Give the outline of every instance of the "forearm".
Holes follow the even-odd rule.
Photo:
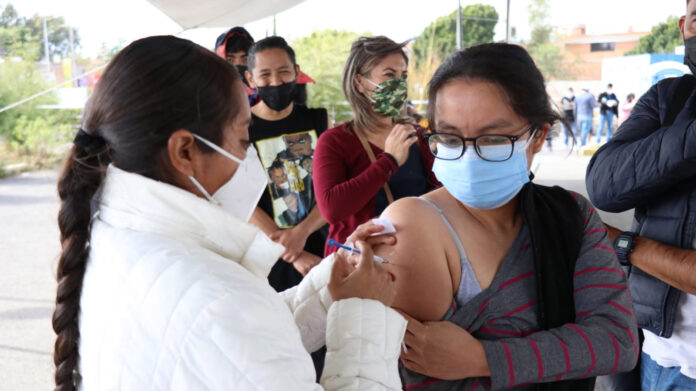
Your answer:
[[[631,264],[639,268],[645,272],[681,290],[692,294],[696,294],[696,250],[682,249],[664,244],[655,240],[640,236],[636,236],[634,240],[634,249],[629,255],[629,259]],[[611,226],[607,225],[608,234],[612,244],[614,239],[621,231]]]
[[[256,226],[260,229],[267,235],[269,235],[278,230],[279,228],[268,214],[260,208],[256,207],[249,221],[252,224]]]
[[[696,294],[696,250],[682,249],[664,244],[655,240],[640,236],[636,236],[634,249],[629,256],[631,263],[645,272],[685,292]]]
[[[318,206],[315,205],[307,216],[296,228],[299,228],[306,233],[306,237],[318,230],[327,223],[321,214],[319,210]]]

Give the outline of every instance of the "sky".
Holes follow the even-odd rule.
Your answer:
[[[182,32],[180,27],[146,0],[0,0],[0,7],[11,3],[22,16],[40,15],[63,16],[69,24],[78,29],[82,46],[78,51],[84,57],[95,57],[104,43],[108,47],[126,44],[136,39],[150,35],[177,34],[209,48],[213,47],[216,36],[228,27],[196,29]],[[317,30],[334,29],[386,35],[397,41],[402,41],[418,36],[426,26],[439,17],[453,12],[457,6],[457,0],[307,0],[276,15],[276,32],[290,41],[308,35]],[[568,28],[584,23],[588,34],[625,33],[630,27],[635,31],[649,31],[652,26],[664,21],[671,15],[681,16],[685,10],[684,0],[669,0],[657,2],[653,0],[550,0],[551,7],[549,22],[554,26]],[[515,27],[519,37],[524,39],[529,36],[527,13],[528,0],[511,0],[510,13],[511,26]],[[499,14],[499,21],[496,27],[496,40],[505,39],[506,0],[460,0],[462,7],[470,4],[481,3],[494,6]],[[272,16],[244,25],[256,40],[273,32]]]

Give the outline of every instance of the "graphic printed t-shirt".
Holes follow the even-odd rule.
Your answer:
[[[327,113],[325,109],[310,109],[301,105],[295,105],[289,117],[276,121],[267,121],[252,114],[252,124],[249,129],[249,135],[257,150],[262,164],[268,176],[268,187],[257,205],[268,214],[280,228],[292,228],[305,219],[316,203],[313,187],[312,172],[313,155],[318,137],[327,127]],[[314,233],[308,238],[305,250],[319,256],[323,255],[323,245],[327,235],[321,230]]]

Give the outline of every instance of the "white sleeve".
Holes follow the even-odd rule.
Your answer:
[[[407,322],[402,316],[392,309],[375,300],[351,298],[334,302],[329,311],[327,333],[327,353],[321,381],[326,390],[401,390],[402,387],[398,371],[398,361],[402,341],[406,330]]]
[[[246,285],[237,287],[239,291],[227,294],[208,304],[197,315],[193,325],[187,332],[179,353],[179,361],[175,366],[170,389],[179,390],[203,389],[210,390],[320,390],[311,358],[301,343],[300,335],[286,306],[273,290],[256,280],[256,286]]]
[[[316,375],[310,356],[302,345],[300,335],[286,306],[275,293],[249,287],[237,287],[246,289],[242,296],[237,292],[226,295],[205,306],[196,317],[193,327],[187,331],[172,377],[169,389],[176,390],[204,389],[213,390],[262,390],[317,391],[322,389],[335,391],[352,390],[396,390],[401,388],[398,372],[399,349],[406,327],[406,320],[395,311],[376,301],[355,298],[338,301],[331,306],[328,315],[328,350],[322,382],[324,388],[315,382]]]
[[[334,260],[333,254],[324,259],[308,273],[298,285],[280,293],[280,294],[292,313],[296,324],[300,332],[303,344],[308,352],[312,353],[326,344],[326,322],[328,311],[333,301],[327,287],[329,281]]]

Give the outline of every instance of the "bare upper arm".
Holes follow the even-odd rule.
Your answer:
[[[424,201],[416,198],[405,198],[392,203],[380,216],[388,219],[395,225],[397,241],[395,245],[382,245],[374,248],[376,254],[387,259],[390,263],[384,266],[396,277],[398,295],[392,307],[402,310],[411,316],[421,321],[429,321],[440,320],[452,302],[461,274],[461,268],[458,251],[447,228],[436,210]]]

